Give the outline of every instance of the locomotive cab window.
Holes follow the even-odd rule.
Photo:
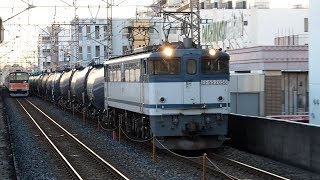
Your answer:
[[[202,61],[201,62],[201,70],[203,74],[207,74],[222,73],[228,73],[229,71],[229,67],[228,62],[229,64],[228,60],[221,58],[222,59],[216,58],[203,57]]]
[[[187,67],[187,73],[191,75],[196,74],[197,70],[197,67],[196,60],[188,60],[186,65]]]
[[[148,62],[148,74],[153,75],[176,75],[180,74],[180,66],[181,62],[180,59],[176,58],[165,59],[161,58],[150,58]]]

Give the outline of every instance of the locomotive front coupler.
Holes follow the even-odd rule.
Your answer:
[[[199,124],[197,123],[192,121],[186,124],[185,125],[185,130],[182,132],[186,135],[192,137],[196,136],[198,133],[199,131],[200,133]]]

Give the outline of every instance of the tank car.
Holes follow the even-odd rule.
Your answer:
[[[96,65],[89,73],[87,79],[86,84],[87,82],[86,88],[86,92],[89,104],[88,103],[88,108],[93,111],[92,112],[91,114],[94,116],[100,116],[104,109],[104,79],[104,69],[103,65]]]
[[[38,89],[39,95],[43,97],[47,96],[46,95],[47,90],[46,87],[47,89],[46,83],[47,85],[47,81],[49,77],[49,74],[47,73],[44,74],[43,73],[39,80]]]
[[[37,95],[38,93],[38,87],[37,89],[39,81],[39,80],[41,76],[41,74],[37,75],[30,76],[31,80],[30,81],[30,91],[32,95]]]
[[[72,77],[75,71],[75,69],[73,70],[67,69],[69,70],[64,71],[61,76],[59,84],[60,94],[60,98],[62,102],[65,102],[70,100],[71,99],[70,96],[70,85]]]
[[[62,73],[57,71],[52,73],[51,73],[48,78],[46,85],[46,96],[52,101],[58,100],[60,96],[60,89],[59,84],[60,86],[60,80]]]
[[[215,148],[221,146],[227,134],[228,126],[228,114],[230,111],[230,97],[228,88],[229,78],[229,55],[225,52],[214,49],[205,49],[185,48],[181,45],[175,46],[170,44],[160,47],[157,51],[135,54],[111,59],[105,62],[106,70],[105,98],[106,120],[106,124],[115,126],[119,125],[127,131],[143,139],[149,138],[153,136],[159,140],[158,147],[163,148],[163,144],[166,148],[173,149],[182,149],[186,150]]]
[[[88,104],[86,90],[87,82],[87,78],[89,73],[92,69],[94,67],[90,66],[87,66],[89,67],[82,68],[78,68],[74,73],[71,80],[70,86],[71,98],[73,102],[77,107],[77,108],[81,107],[83,108]]]
[[[44,93],[45,98],[50,99],[52,98],[52,94],[51,94],[53,86],[52,85],[55,73],[54,75],[54,73],[50,73],[49,72],[48,77],[45,84],[45,95]]]

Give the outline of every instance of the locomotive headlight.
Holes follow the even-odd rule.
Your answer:
[[[163,53],[167,56],[172,56],[173,53],[173,49],[169,47],[165,47],[163,51]]]
[[[222,102],[224,99],[222,96],[220,96],[216,99],[218,99],[218,101]]]
[[[210,55],[213,56],[216,54],[216,50],[214,49],[210,49],[209,52]]]

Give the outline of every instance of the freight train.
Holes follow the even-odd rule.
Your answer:
[[[15,70],[17,71],[11,72],[5,77],[5,82],[4,84],[7,89],[8,89],[10,96],[15,97],[27,97],[29,94],[29,74],[26,72],[19,70]]]
[[[67,108],[74,108],[80,111],[85,110],[92,116],[98,117],[104,124],[111,128],[120,127],[127,133],[141,139],[157,138],[158,142],[157,146],[162,148],[190,150],[220,147],[224,141],[228,131],[228,114],[230,110],[230,96],[228,88],[230,74],[229,69],[229,57],[228,53],[215,49],[198,49],[186,46],[177,43],[154,47],[148,50],[109,59],[102,65],[91,65],[83,67],[31,77],[32,92],[62,105]]]

